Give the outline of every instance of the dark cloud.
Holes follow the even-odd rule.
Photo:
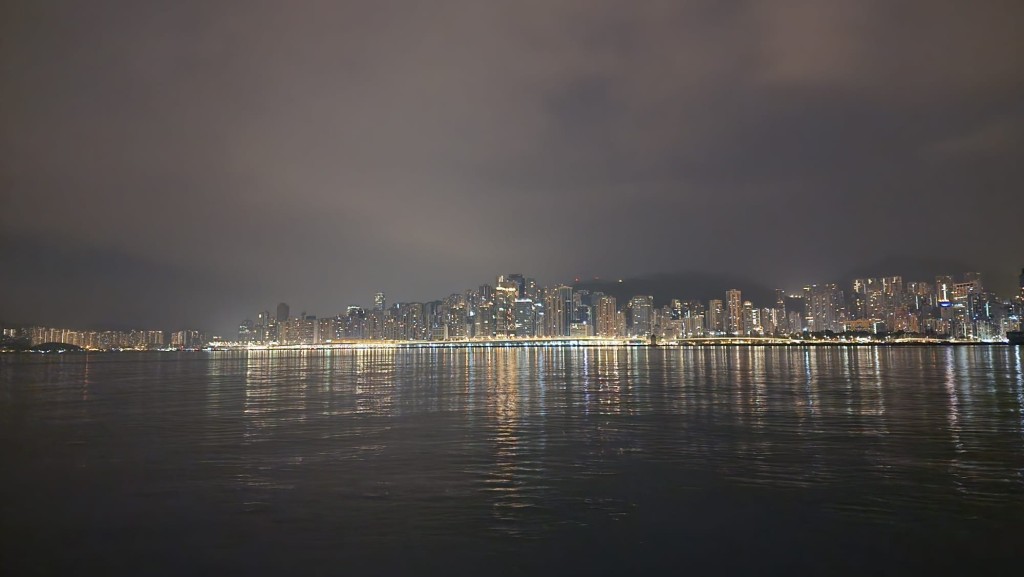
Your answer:
[[[329,314],[382,288],[396,299],[433,299],[515,269],[552,282],[580,275],[622,275],[671,270],[703,270],[749,275],[765,286],[821,280],[893,255],[948,257],[1012,275],[1023,259],[1021,144],[1024,139],[1024,39],[1015,27],[1024,15],[1019,2],[536,2],[8,2],[0,18],[3,105],[0,109],[0,226],[4,232],[3,317],[23,321],[82,323],[150,324],[219,323],[286,299],[294,308]],[[90,294],[94,285],[117,297],[101,307],[71,295]],[[67,268],[70,281],[54,294],[53,278]],[[193,308],[174,305],[186,291]]]

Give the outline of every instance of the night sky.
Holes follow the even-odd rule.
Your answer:
[[[731,272],[770,286],[798,287],[895,257],[946,258],[1004,274],[990,283],[1008,288],[1024,264],[1024,4],[1018,0],[659,2],[654,1],[278,2],[197,0],[53,2],[7,0],[0,16],[0,321],[68,326],[228,327],[286,300],[295,312],[332,315],[352,303],[370,305],[377,289],[393,300],[431,300],[478,285],[503,272],[522,272],[546,284],[591,276],[614,277],[673,271]]]

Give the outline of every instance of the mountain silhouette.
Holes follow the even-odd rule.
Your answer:
[[[981,267],[953,259],[939,257],[925,258],[901,256],[893,256],[848,271],[841,281],[847,291],[853,279],[887,276],[901,276],[904,283],[916,281],[934,283],[936,276],[951,275],[957,280],[961,280],[965,272],[979,272],[982,276],[982,281],[985,288],[1001,296],[1012,296],[1018,291],[1018,269],[1002,269],[994,270],[989,267]]]
[[[620,307],[635,295],[649,295],[654,297],[656,307],[668,305],[672,299],[699,300],[705,303],[711,299],[725,299],[725,292],[730,289],[738,289],[742,291],[744,300],[749,300],[759,306],[770,306],[775,300],[773,290],[758,283],[735,275],[694,272],[678,272],[674,273],[657,273],[621,279],[586,279],[577,281],[573,285],[574,290],[582,290],[597,291],[614,296]]]
[[[958,279],[966,272],[981,272],[977,268],[956,260],[939,257],[927,258],[922,258],[899,256],[891,256],[866,265],[857,267],[847,272],[841,281],[848,282],[858,278],[873,278],[887,276],[901,276],[904,282],[913,282],[917,281],[934,282],[936,277],[940,275],[951,275]]]

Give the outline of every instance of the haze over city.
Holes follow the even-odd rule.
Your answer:
[[[1006,295],[1014,288],[1024,245],[1021,146],[1024,142],[1024,42],[1017,26],[1024,14],[1021,3],[849,2],[633,3],[617,2],[312,2],[295,4],[184,2],[7,3],[3,9],[0,59],[5,105],[0,108],[0,245],[0,319],[11,322],[87,326],[228,327],[280,300],[325,315],[384,290],[394,302],[437,298],[473,287],[503,271],[527,271],[549,285],[583,278],[682,271],[728,273],[771,288],[845,280],[848,272],[897,258],[958,263],[932,273],[986,272],[987,285]],[[907,274],[883,267],[863,274]]]
[[[0,8],[0,575],[425,575],[506,577],[632,575],[1003,575],[1024,559],[1024,0],[6,0]]]

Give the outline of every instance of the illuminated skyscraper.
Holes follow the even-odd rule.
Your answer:
[[[548,336],[547,331],[548,326],[547,323],[546,310],[545,303],[540,299],[534,299],[534,314],[535,336],[542,337]]]
[[[271,317],[269,311],[265,311],[258,314],[255,329],[255,337],[256,342],[264,343],[275,339],[276,337],[276,330],[274,327],[274,321]]]
[[[374,309],[367,314],[365,321],[365,338],[373,340],[381,340],[385,338],[385,332],[388,316],[387,311]]]
[[[307,344],[312,344],[316,342],[318,325],[316,317],[312,315],[299,315],[298,317],[291,319],[279,324],[279,342],[286,345]]]
[[[446,339],[460,339],[468,337],[467,324],[467,300],[465,295],[460,293],[453,293],[443,301],[444,308],[443,309],[442,319],[446,327]]]
[[[615,297],[602,294],[597,297],[595,320],[596,335],[602,337],[613,337],[618,336],[616,319],[617,305]]]
[[[742,306],[742,295],[740,290],[736,289],[731,289],[726,292],[726,315],[727,333],[730,335],[739,335],[743,333]]]
[[[398,325],[397,330],[399,338],[407,340],[422,340],[427,338],[427,329],[425,321],[424,306],[422,303],[403,303],[398,306],[397,317],[397,321]]]
[[[301,319],[300,330],[300,338],[302,344],[312,344],[317,342],[317,334],[318,326],[317,317],[314,315],[303,315],[299,318]]]
[[[485,284],[479,286],[478,293],[480,302],[489,301],[493,300],[494,293],[494,289],[491,285]]]
[[[761,330],[761,334],[768,336],[775,335],[777,331],[778,317],[776,309],[766,307],[758,310],[759,316],[759,323]]]
[[[670,302],[671,318],[673,320],[678,320],[682,318],[683,314],[682,315],[683,304],[681,300],[677,299],[672,299],[671,304]]]
[[[516,302],[519,292],[519,286],[516,282],[505,277],[498,277],[494,291],[494,330],[496,336],[501,337],[516,334]]]
[[[344,324],[343,337],[351,339],[365,339],[369,337],[367,330],[367,324],[366,320],[367,316],[366,312],[363,308],[356,305],[350,305],[347,309]]]
[[[840,332],[844,330],[843,326],[846,320],[844,298],[843,291],[834,283],[822,285],[812,285],[804,289],[807,308],[808,324],[810,332],[820,332],[827,331]]]
[[[749,336],[757,333],[760,329],[760,310],[754,308],[751,301],[744,301],[742,309],[742,321],[741,326],[742,334]]]
[[[318,319],[317,323],[315,343],[328,343],[336,341],[339,337],[342,331],[340,327],[343,327],[343,321],[341,315],[334,317],[325,317]]]
[[[545,290],[544,309],[546,330],[546,336],[552,337],[565,336],[569,335],[573,309],[572,288],[564,285]]]
[[[590,291],[586,290],[573,291],[572,300],[573,302],[571,315],[570,332],[570,336],[594,336],[595,328],[593,322],[593,310],[591,306],[591,296]]]
[[[570,336],[571,332],[571,327],[575,310],[574,304],[573,289],[564,285],[557,288],[558,297],[562,304],[564,312],[562,320],[561,335],[566,336]]]
[[[517,298],[527,298],[527,279],[522,274],[514,273],[513,274],[505,275],[503,281],[511,282],[516,285],[517,293]],[[499,277],[500,281],[501,277]]]
[[[774,325],[772,333],[777,335],[786,334],[788,331],[788,323],[785,300],[785,292],[781,289],[776,289],[776,301],[775,308],[773,312],[772,320]]]
[[[715,336],[723,334],[725,330],[724,305],[723,301],[718,299],[714,299],[709,301],[706,319],[707,323],[707,328],[709,335]]]
[[[574,308],[572,287],[563,285],[547,289],[545,299],[546,332],[549,337],[562,336],[569,336],[570,332]]]
[[[478,305],[476,314],[474,317],[474,337],[479,338],[491,338],[495,335],[494,327],[495,323],[494,306],[494,302],[489,301],[483,301]]]
[[[630,336],[637,336],[646,337],[652,333],[654,321],[654,301],[653,296],[641,295],[633,297],[629,303],[629,332]]]
[[[525,289],[520,296],[526,298],[532,298],[535,302],[539,300],[540,295],[537,284],[535,279],[531,278],[525,278]]]
[[[251,320],[247,319],[239,324],[237,340],[241,343],[248,343],[256,341],[256,335],[255,326]]]
[[[380,311],[385,310],[386,306],[386,298],[384,292],[379,292],[375,294],[374,301],[374,309]]]
[[[201,331],[195,330],[183,330],[172,333],[171,342],[172,346],[178,348],[194,349],[202,347],[206,342],[205,336]],[[109,348],[117,343],[111,343],[107,342],[102,344],[101,348]]]
[[[887,295],[895,295],[903,293],[903,281],[901,276],[893,276],[891,277],[884,277],[881,279],[882,287],[882,292]]]
[[[952,276],[936,276],[936,298],[939,303],[948,302],[952,301],[953,283],[954,285]]]
[[[535,336],[536,330],[535,331],[536,313],[533,301],[528,299],[516,299],[514,306],[514,328],[512,332],[516,337],[523,338],[531,337]]]

